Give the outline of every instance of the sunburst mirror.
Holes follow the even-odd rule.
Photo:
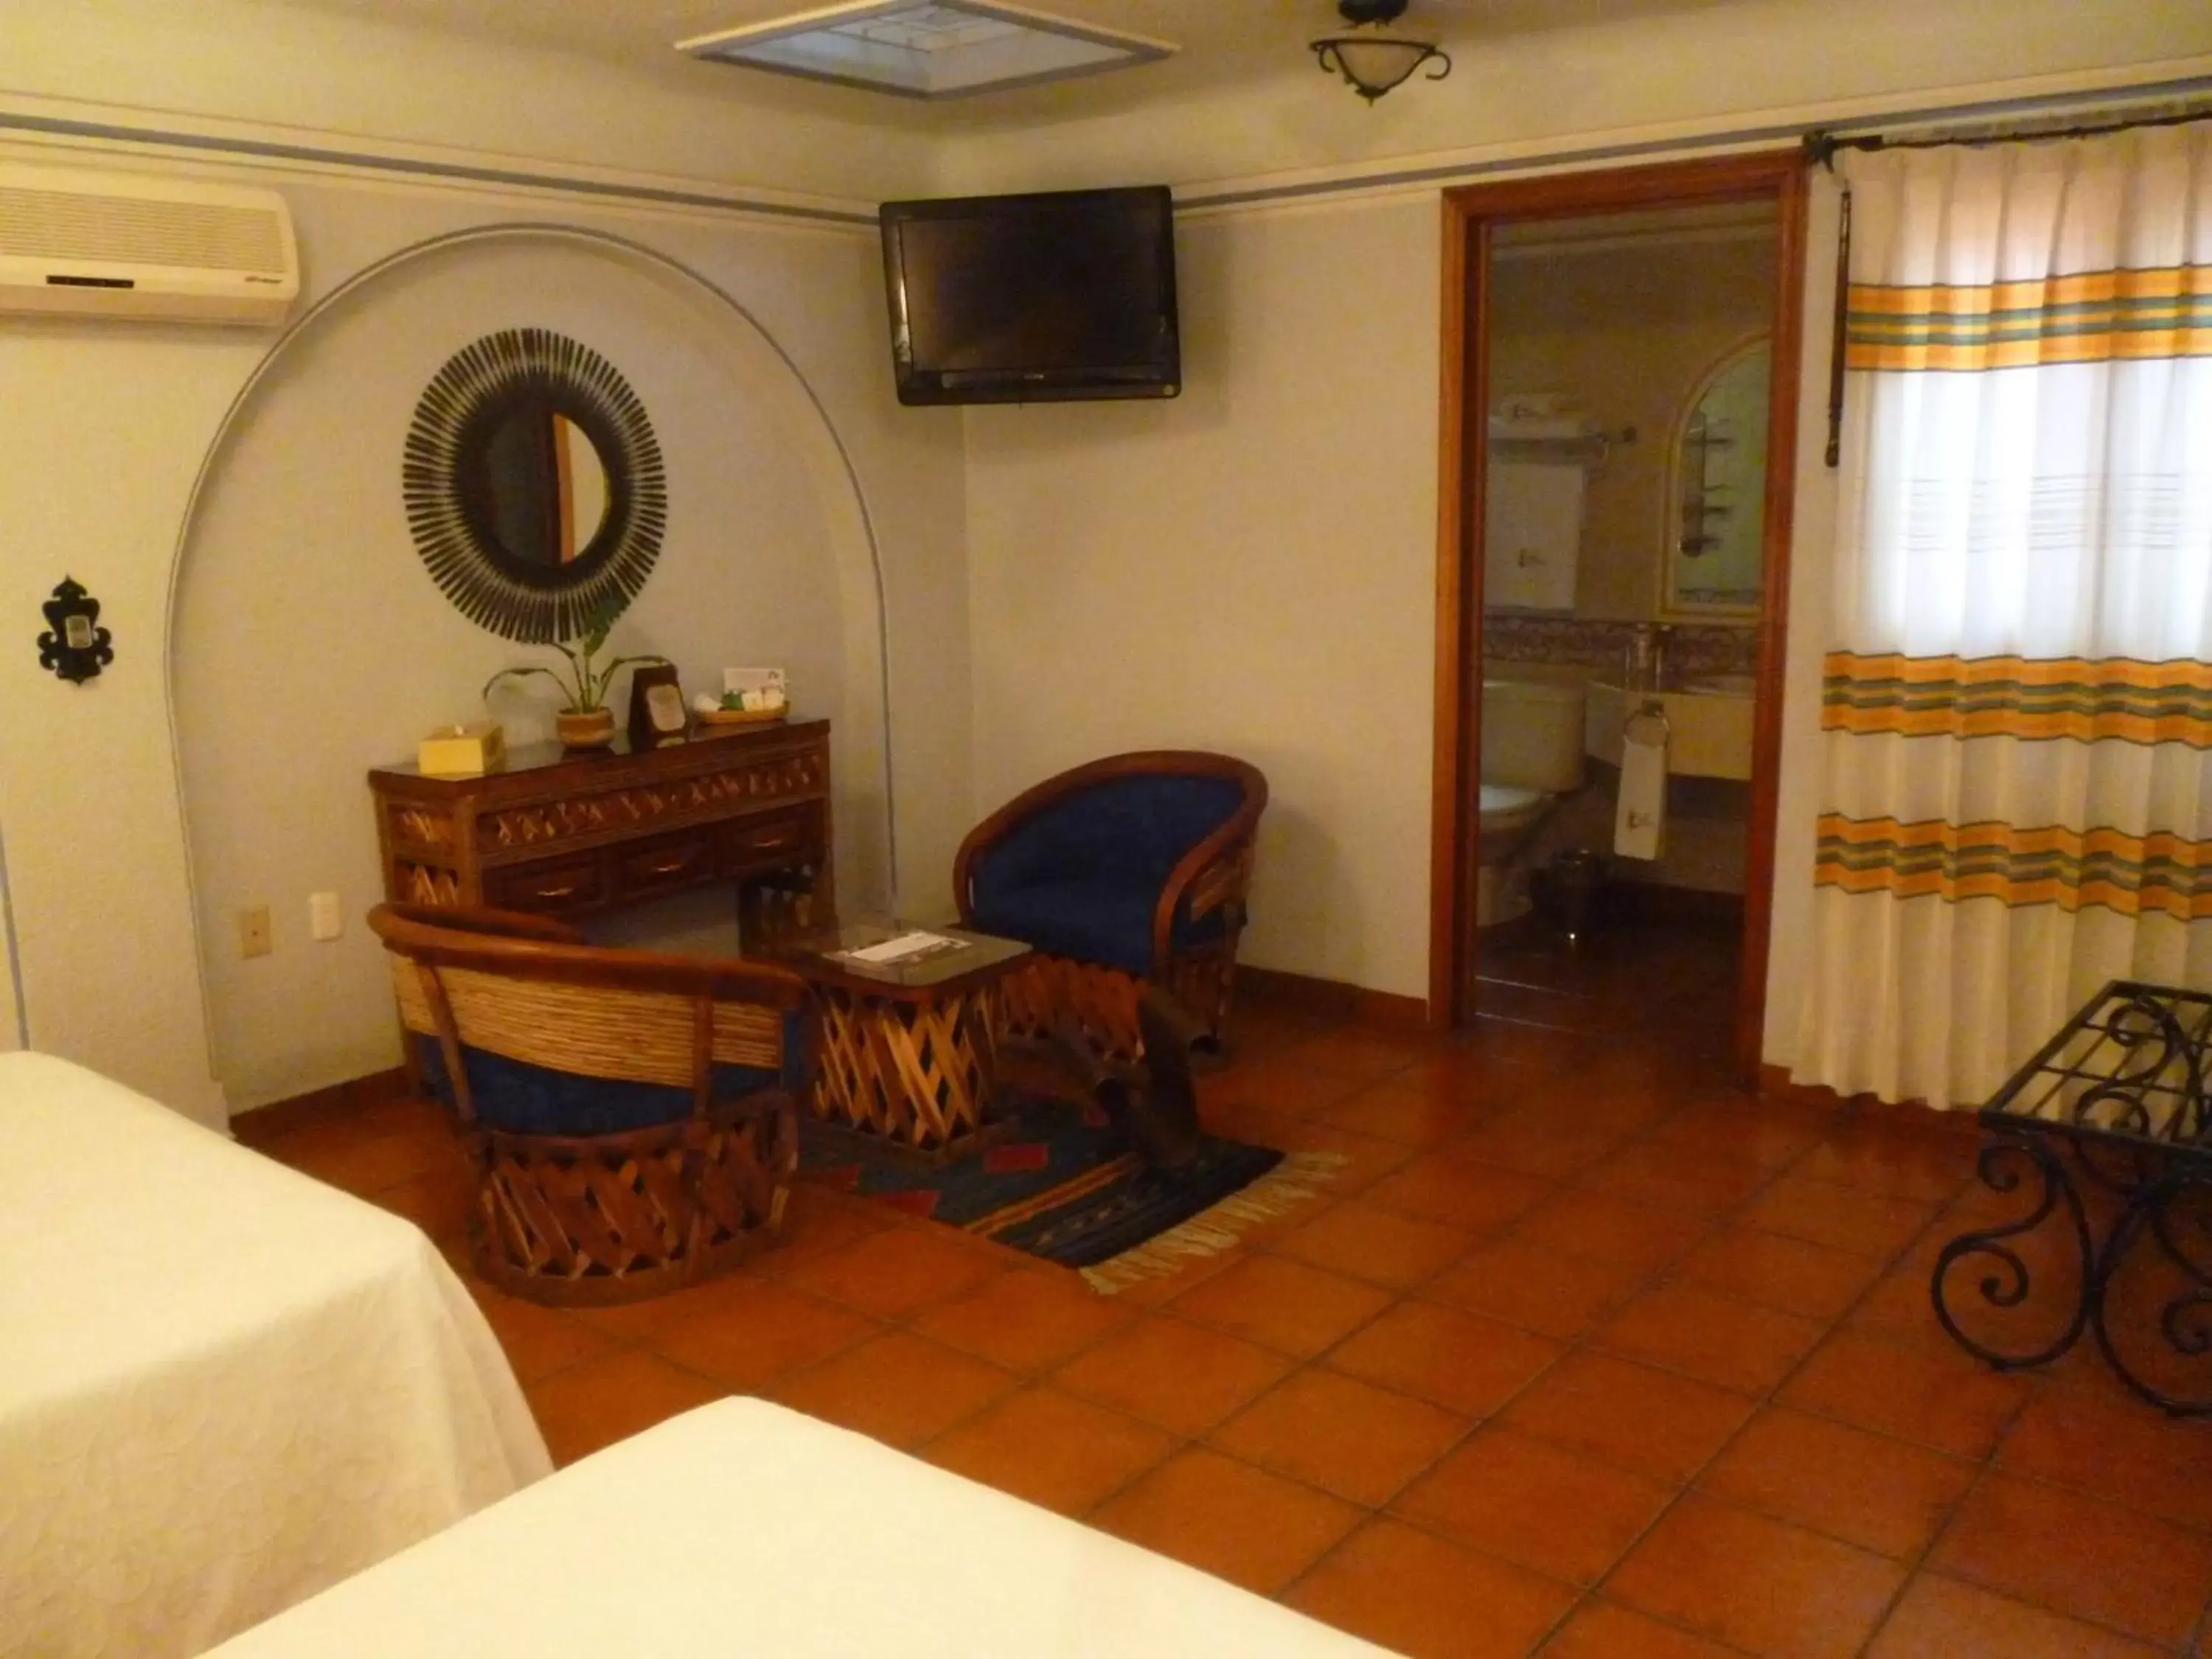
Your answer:
[[[608,608],[620,610],[641,589],[659,554],[668,510],[662,456],[643,404],[619,371],[591,347],[549,330],[526,327],[488,335],[465,346],[443,364],[422,396],[407,438],[403,469],[404,498],[415,544],[433,578],[459,611],[489,629],[515,641],[544,643],[579,636]]]

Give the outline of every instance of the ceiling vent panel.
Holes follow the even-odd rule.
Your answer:
[[[1170,55],[1177,48],[1165,42],[1104,30],[985,0],[863,0],[677,42],[678,50],[703,60],[790,74],[921,99],[959,96],[1131,67]]]

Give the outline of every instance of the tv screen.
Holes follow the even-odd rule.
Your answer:
[[[889,203],[880,211],[898,395],[902,404],[924,404],[1174,397],[1181,380],[1170,196],[1164,185],[1120,189]]]

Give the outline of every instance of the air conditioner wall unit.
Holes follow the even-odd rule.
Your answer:
[[[274,191],[155,176],[0,161],[0,313],[275,326],[283,322],[300,293],[296,240],[286,203]]]

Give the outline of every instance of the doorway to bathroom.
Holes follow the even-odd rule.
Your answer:
[[[1455,1026],[1502,1019],[1601,1031],[1633,1022],[1729,1059],[1747,1082],[1756,1078],[1763,1034],[1798,384],[1804,162],[1795,150],[1510,181],[1448,191],[1444,202],[1443,341],[1431,1008]]]

